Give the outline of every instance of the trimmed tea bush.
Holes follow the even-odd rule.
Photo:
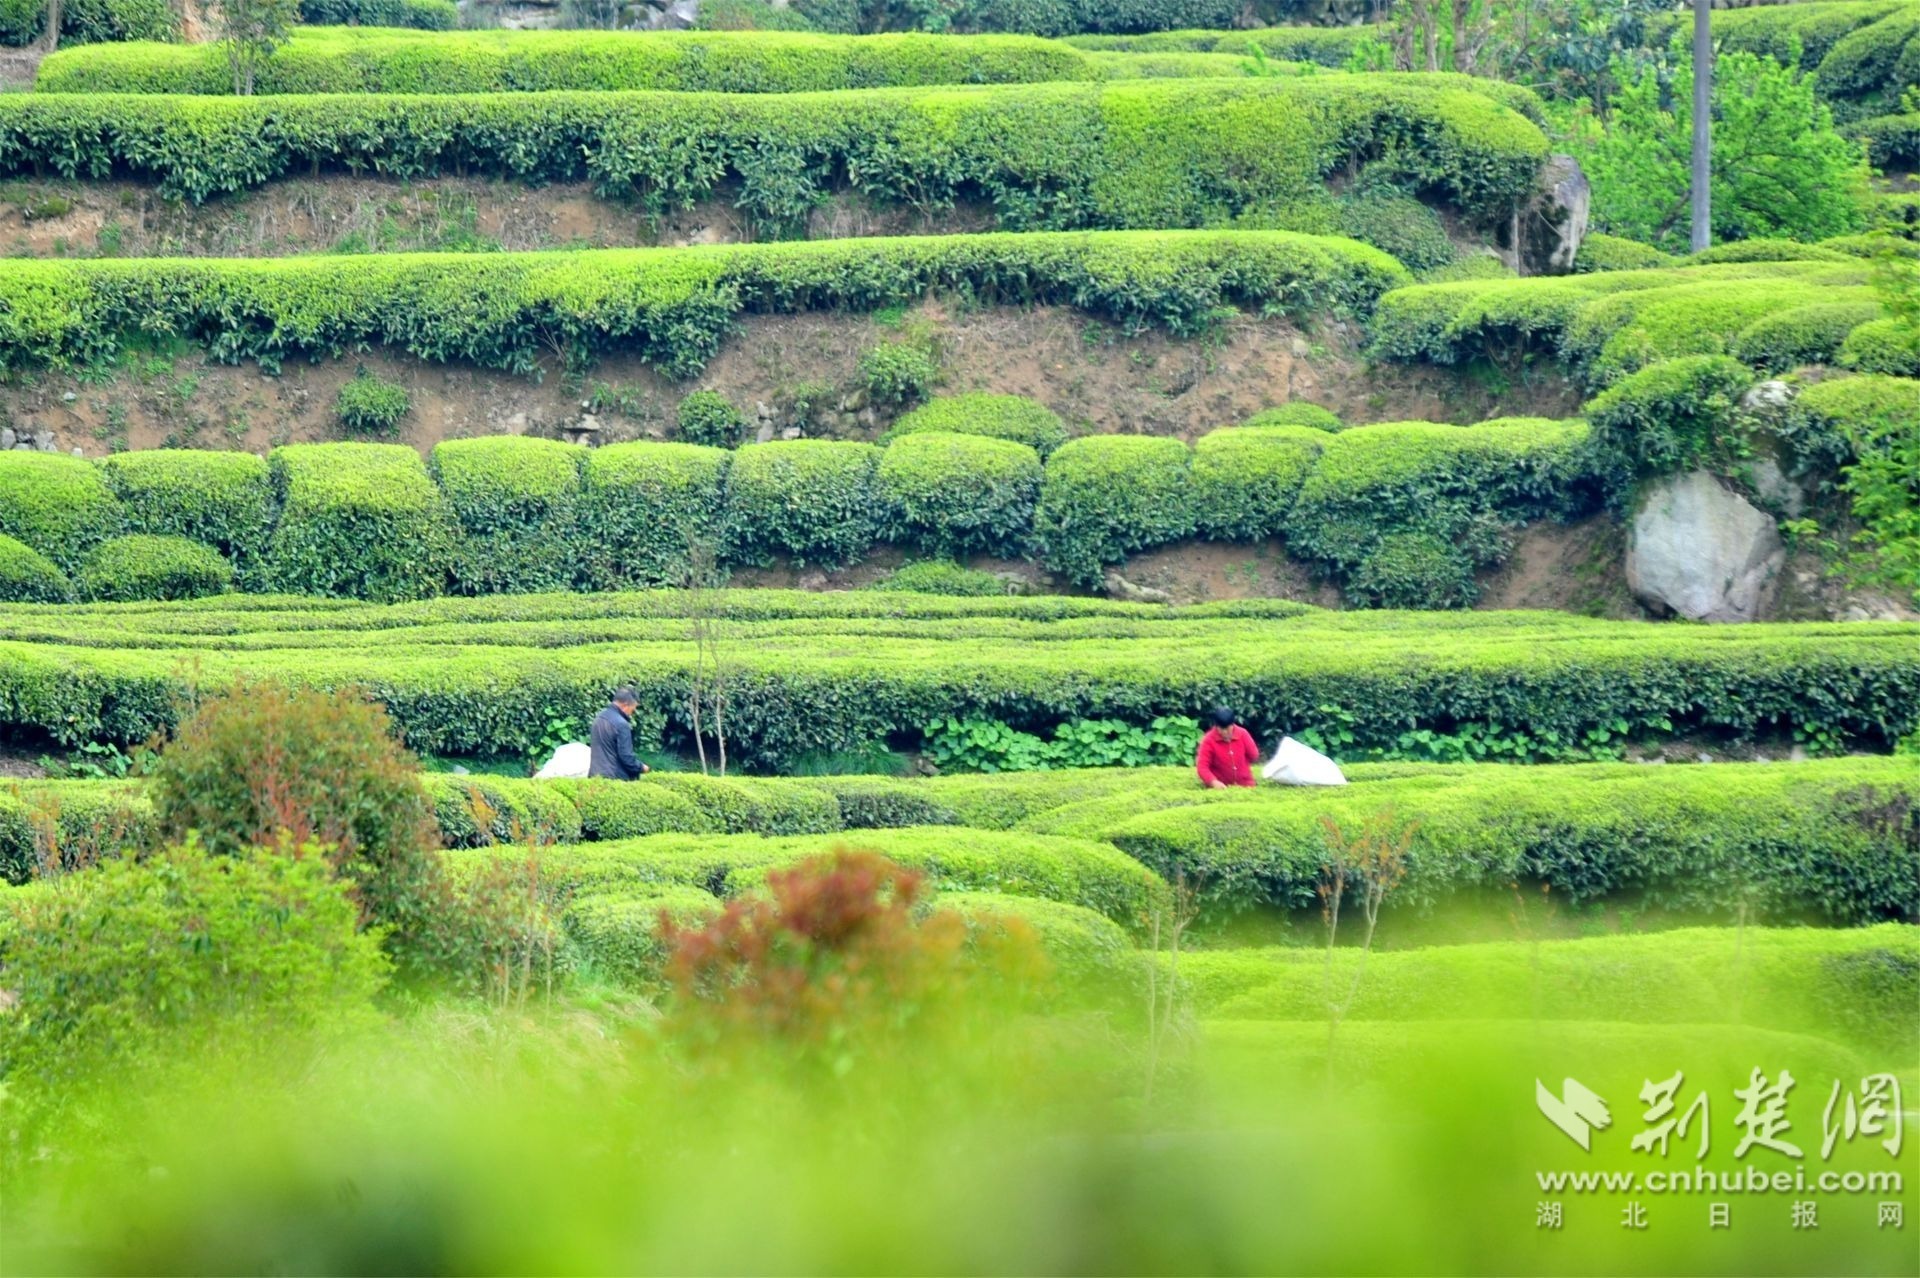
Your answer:
[[[1427,610],[1470,607],[1478,598],[1478,588],[1473,577],[1474,562],[1453,545],[1427,532],[1386,534],[1353,575],[1348,587],[1348,597],[1372,607]]]
[[[712,357],[744,311],[866,310],[916,300],[930,290],[992,295],[1003,304],[1069,304],[1135,331],[1160,324],[1179,336],[1208,331],[1226,306],[1275,313],[1367,308],[1382,290],[1409,278],[1390,257],[1354,242],[1279,232],[1221,231],[942,236],[639,249],[473,254],[383,254],[355,257],[0,262],[0,313],[38,316],[34,325],[0,326],[0,364],[13,368],[108,361],[130,337],[161,327],[195,335],[221,360],[255,359],[272,368],[289,356],[341,356],[370,344],[387,344],[425,361],[469,363],[531,374],[557,351],[576,366],[611,353],[629,351],[673,377],[693,376]],[[0,115],[9,101],[33,95],[0,95]]]
[[[453,563],[449,511],[415,450],[399,444],[330,443],[287,445],[274,449],[268,458],[271,478],[283,512],[268,547],[264,574],[272,589],[293,593],[347,596],[385,603],[441,594]]]
[[[729,749],[737,767],[776,768],[808,752],[857,749],[894,734],[908,740],[942,719],[994,718],[1025,732],[1101,718],[1139,725],[1228,701],[1257,728],[1340,730],[1355,750],[1396,747],[1406,733],[1525,724],[1524,740],[1506,740],[1521,757],[1553,757],[1551,743],[1685,735],[1749,737],[1794,731],[1878,751],[1920,728],[1920,648],[1913,625],[1863,623],[1700,628],[1611,623],[1553,613],[1429,614],[1416,625],[1367,613],[1326,613],[1282,600],[1245,600],[1186,608],[1056,597],[957,598],[865,592],[725,591],[692,598],[674,591],[593,598],[568,595],[426,601],[399,614],[362,604],[249,599],[136,609],[78,604],[33,615],[33,639],[8,642],[0,666],[0,730],[42,732],[61,744],[141,741],[173,721],[182,697],[255,673],[309,686],[373,688],[416,748],[442,755],[534,753],[553,718],[584,724],[621,682],[635,685],[650,729],[685,741],[687,688],[696,661],[689,614],[723,616],[737,636],[729,649]],[[1194,663],[1199,649],[1230,653],[1219,663]]]
[[[452,569],[456,588],[467,594],[519,593],[568,589],[574,584],[581,512],[581,469],[587,449],[551,440],[511,436],[445,441],[435,446],[428,465],[460,527]]]
[[[1198,534],[1206,539],[1226,541],[1256,541],[1280,535],[1297,494],[1329,435],[1324,431],[1298,425],[1249,426],[1212,431],[1196,442],[1191,463],[1192,488]]]
[[[1502,526],[1547,516],[1572,514],[1596,502],[1598,488],[1585,423],[1506,418],[1467,427],[1412,422],[1368,425],[1327,437],[1319,460],[1302,484],[1285,531],[1293,553],[1325,562],[1341,572],[1352,572],[1373,556],[1383,537],[1395,533],[1423,533],[1462,550],[1475,565],[1495,563],[1503,556]]]
[[[1501,223],[1528,198],[1549,146],[1539,127],[1498,101],[1487,83],[1384,74],[1226,81],[1173,79],[857,91],[816,96],[598,92],[343,95],[330,85],[295,96],[194,98],[84,91],[11,94],[0,107],[0,177],[44,172],[70,178],[113,174],[158,183],[164,196],[198,202],[291,175],[375,171],[402,178],[455,173],[529,183],[584,182],[655,215],[716,198],[771,235],[804,235],[809,213],[856,179],[861,194],[934,209],[963,199],[992,207],[998,229],[1008,231],[1223,226],[1244,218],[1314,230],[1284,218],[1288,210],[1326,202],[1326,181],[1390,153],[1395,176],[1477,225]],[[166,56],[218,57],[223,95],[231,87],[223,53],[211,44],[166,51]],[[265,74],[294,65],[284,49],[269,62]],[[629,49],[656,44],[621,33],[616,39]]]
[[[1920,376],[1920,335],[1909,325],[1897,319],[1888,318],[1869,321],[1852,330],[1840,348],[1839,363],[1863,373],[1872,373],[1907,377]]]
[[[1574,258],[1574,270],[1579,273],[1644,269],[1675,265],[1679,259],[1657,248],[1628,239],[1599,232],[1591,232],[1583,238]]]
[[[622,783],[602,779],[563,783],[564,791],[577,806],[584,837],[599,840],[619,840],[663,833],[719,833],[723,823],[707,814],[693,800],[678,791],[652,783]]]
[[[900,418],[879,441],[884,445],[914,433],[937,432],[990,437],[1028,445],[1044,458],[1067,440],[1067,430],[1059,416],[1035,400],[1019,396],[974,392],[936,398]]]
[[[1784,372],[1804,365],[1834,362],[1849,334],[1858,327],[1880,317],[1882,310],[1877,301],[1817,303],[1789,309],[1756,321],[1738,334],[1729,351],[1735,358],[1763,372]]]
[[[1262,410],[1240,425],[1247,427],[1302,427],[1331,432],[1342,430],[1346,426],[1337,415],[1322,406],[1302,401],[1295,401]]]
[[[884,450],[870,444],[814,440],[797,440],[750,445],[737,450],[727,477],[726,516],[732,558],[745,563],[768,563],[776,553],[790,557],[796,563],[838,567],[861,558],[877,537],[881,516],[874,489],[874,473]]]
[[[98,470],[85,460],[67,455],[16,450],[0,451],[0,533],[18,539],[69,573],[77,569],[95,545],[119,533],[125,523],[122,509]]]
[[[1326,849],[1323,816],[1350,829],[1387,806],[1420,819],[1396,905],[1424,907],[1459,892],[1488,889],[1505,894],[1510,883],[1550,884],[1553,897],[1575,903],[1597,899],[1726,917],[1744,902],[1774,920],[1817,919],[1842,926],[1909,917],[1920,904],[1920,844],[1912,840],[1912,814],[1920,797],[1920,773],[1891,759],[1797,769],[1785,767],[1656,769],[1609,763],[1542,770],[1476,764],[1447,775],[1415,774],[1311,794],[1255,792],[1251,799],[1174,808],[1122,821],[1104,832],[1109,840],[1163,874],[1183,872],[1227,910],[1265,904],[1291,909],[1314,908]]]
[[[1189,453],[1179,440],[1133,436],[1096,436],[1069,441],[1048,458],[1035,518],[1035,536],[1049,567],[1083,586],[1099,583],[1107,565],[1124,560],[1129,554],[1192,535],[1196,522]]]
[[[274,520],[272,488],[266,461],[250,452],[159,449],[116,453],[100,461],[101,471],[121,502],[130,532],[188,538],[217,548],[232,560],[243,579],[260,563]]]
[[[13,537],[0,533],[0,602],[65,603],[72,597],[72,588],[67,578],[52,561]]]
[[[639,442],[589,449],[583,473],[579,546],[583,585],[590,589],[606,590],[678,584],[685,579],[696,559],[710,565],[724,548],[726,482],[734,455],[725,450],[686,444]]]
[[[705,890],[688,886],[664,886],[633,896],[611,893],[594,894],[568,903],[561,920],[572,963],[601,978],[634,987],[646,987],[660,980],[671,951],[664,938],[664,920],[679,928],[699,928],[721,912],[724,903]]]
[[[1586,406],[1595,446],[1605,455],[1621,458],[1632,474],[1659,474],[1686,469],[1728,442],[1727,435],[1741,397],[1754,381],[1753,373],[1735,357],[1703,354],[1657,363],[1626,377]]]
[[[1041,459],[1032,448],[1006,440],[935,432],[909,434],[884,450],[874,474],[873,493],[882,510],[882,534],[890,540],[912,542],[937,555],[982,552],[1009,558],[1025,552],[1043,475]]]
[[[61,32],[63,48],[101,42],[168,41],[179,39],[179,15],[166,0],[75,0],[62,6]],[[0,45],[23,46],[33,44],[45,31],[48,8],[45,0],[10,0],[0,8]]]
[[[1052,42],[1015,36],[886,35],[865,37],[755,32],[653,32],[637,39],[631,32],[494,30],[453,32],[427,37],[387,30],[297,30],[262,67],[257,89],[260,94],[485,94],[565,89],[778,94],[892,86],[990,84],[1087,80],[1097,74],[1083,54]],[[211,45],[139,45],[108,50],[64,49],[44,62],[34,87],[48,93],[230,93],[232,83],[224,52]],[[304,0],[339,8],[342,0]]]
[[[1840,470],[1855,457],[1855,435],[1902,428],[1920,421],[1920,382],[1879,374],[1828,379],[1804,388],[1789,407],[1781,432],[1808,468],[1831,472]]]
[[[422,773],[421,781],[434,810],[434,818],[444,847],[488,846],[493,844],[542,845],[551,842],[572,842],[591,835],[583,834],[582,815],[573,798],[561,785],[492,776],[467,776],[442,773]]]
[[[89,599],[104,601],[185,600],[223,593],[233,589],[233,568],[215,549],[184,537],[138,534],[115,538],[101,544],[89,556],[78,578],[79,593]]]
[[[410,399],[404,386],[379,377],[362,369],[341,387],[336,400],[336,415],[342,426],[351,433],[367,435],[392,433],[411,408]]]
[[[402,28],[437,31],[451,31],[459,26],[458,6],[450,0],[300,0],[300,21],[315,26],[354,26],[372,28]],[[308,34],[295,29],[295,38]]]
[[[678,406],[676,417],[680,442],[707,447],[734,448],[742,442],[746,426],[745,416],[719,392],[711,390],[698,390],[687,395]]]

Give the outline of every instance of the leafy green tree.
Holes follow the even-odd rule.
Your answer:
[[[1863,225],[1868,170],[1862,147],[1836,133],[1829,109],[1815,96],[1813,81],[1795,67],[1750,53],[1732,52],[1719,56],[1712,96],[1712,228],[1715,241],[1776,236],[1811,241],[1856,231]],[[1593,187],[1596,228],[1681,253],[1688,250],[1693,75],[1690,60],[1678,64],[1665,84],[1656,68],[1616,70],[1621,87],[1610,97],[1608,119],[1587,145],[1581,160]]]
[[[284,39],[288,31],[299,19],[299,0],[225,0],[222,6],[220,29],[232,73],[235,95],[253,94],[258,70]]]

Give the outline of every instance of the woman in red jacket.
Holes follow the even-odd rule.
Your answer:
[[[1221,707],[1213,711],[1214,726],[1202,734],[1196,753],[1196,772],[1206,788],[1253,787],[1255,782],[1252,769],[1260,757],[1257,745],[1247,730],[1237,725],[1232,709]]]

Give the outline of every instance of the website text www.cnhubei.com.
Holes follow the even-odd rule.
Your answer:
[[[1895,1170],[1822,1170],[1810,1175],[1804,1166],[1770,1172],[1755,1166],[1718,1170],[1697,1165],[1693,1169],[1658,1170],[1641,1173],[1626,1171],[1536,1171],[1539,1188],[1548,1193],[1642,1193],[1647,1194],[1714,1193],[1782,1194],[1791,1193],[1903,1193],[1903,1173]]]

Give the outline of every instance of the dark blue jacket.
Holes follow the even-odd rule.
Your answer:
[[[610,704],[592,722],[590,734],[590,777],[634,780],[648,769],[633,753],[631,724],[616,706]]]

